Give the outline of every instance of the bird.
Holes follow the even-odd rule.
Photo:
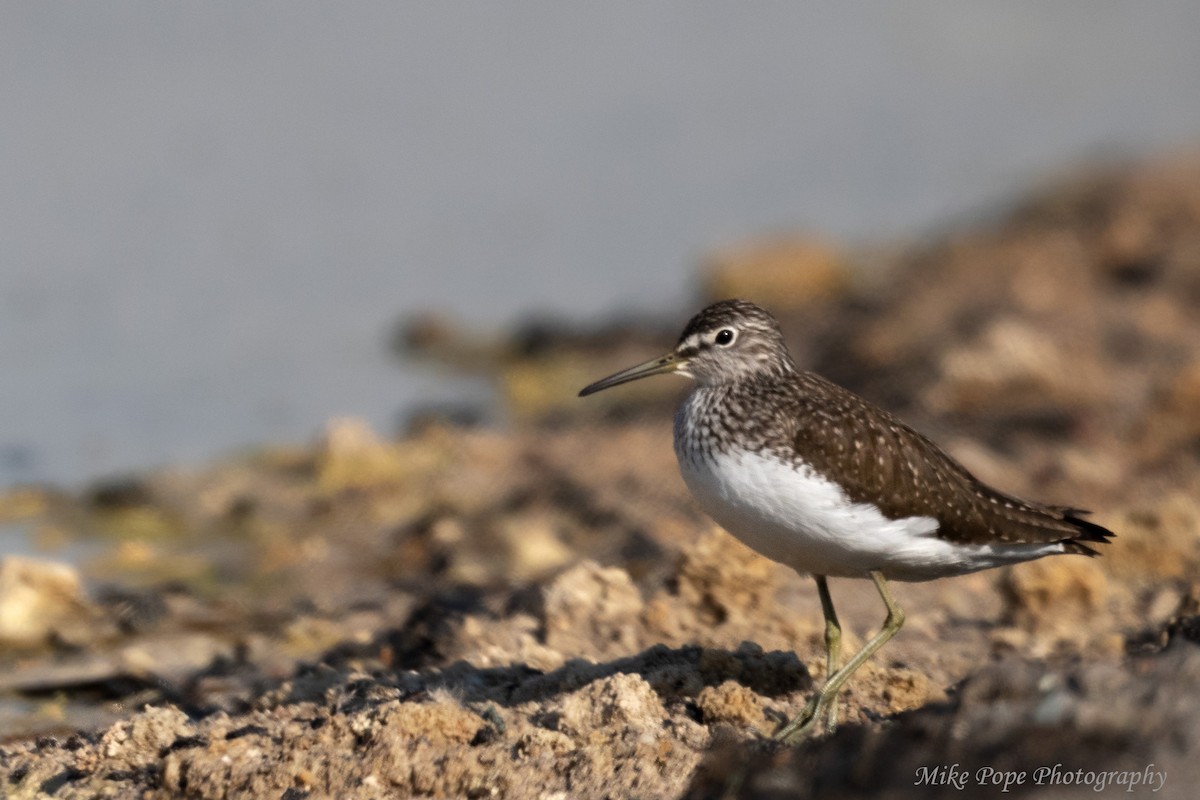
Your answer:
[[[700,507],[728,532],[765,557],[814,577],[824,619],[826,678],[798,715],[777,730],[774,738],[791,743],[811,733],[820,719],[831,734],[838,724],[837,695],[856,670],[899,631],[906,617],[890,591],[889,581],[916,582],[960,575],[1060,554],[1099,555],[1093,545],[1108,543],[1116,534],[1084,518],[1090,511],[1023,500],[986,485],[934,442],[873,403],[795,363],[787,347],[778,320],[756,303],[732,298],[710,304],[690,319],[672,351],[589,384],[578,393],[581,397],[657,374],[677,374],[695,381],[674,417],[674,448],[681,474]],[[832,577],[871,579],[887,611],[881,629],[843,665],[841,661],[841,628],[827,582]]]

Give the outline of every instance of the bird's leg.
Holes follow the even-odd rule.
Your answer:
[[[838,670],[840,660],[841,629],[828,587],[826,576],[814,576],[816,581],[825,621],[826,669],[825,677],[827,682]],[[836,696],[830,701],[826,721],[826,727],[829,732],[836,730],[838,719],[838,704]]]
[[[822,712],[827,709],[845,683],[863,663],[898,632],[904,621],[904,613],[891,597],[885,577],[876,569],[869,573],[888,611],[887,616],[881,629],[844,667],[828,678],[824,686],[808,703],[799,715],[774,735],[778,741],[793,742],[808,732],[819,718]]]

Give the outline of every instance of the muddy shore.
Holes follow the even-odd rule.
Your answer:
[[[1200,777],[1200,156],[1187,153],[1077,174],[1032,193],[1005,213],[916,244],[842,248],[802,236],[749,243],[714,254],[701,269],[697,305],[714,296],[745,295],[777,311],[800,362],[884,405],[936,439],[981,478],[1017,495],[1087,508],[1118,536],[1099,559],[1062,557],[956,579],[897,586],[906,628],[849,686],[838,732],[787,748],[768,740],[822,679],[822,618],[812,581],[758,557],[704,519],[679,479],[670,444],[670,409],[684,387],[666,380],[577,401],[582,384],[666,348],[689,311],[587,331],[549,322],[494,337],[433,318],[406,323],[397,340],[408,356],[490,377],[504,411],[504,425],[465,425],[471,414],[422,414],[401,437],[386,438],[351,420],[336,420],[312,446],[268,447],[209,466],[165,470],[68,493],[36,486],[0,495],[0,519],[27,530],[40,555],[0,560],[0,797],[517,797],[919,797],[1010,792],[1057,798],[1119,793],[1191,799]],[[869,582],[832,581],[850,649],[864,641],[884,616]]]

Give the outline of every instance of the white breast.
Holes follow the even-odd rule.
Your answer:
[[[958,545],[935,536],[939,523],[933,517],[919,516],[889,520],[873,505],[851,502],[840,487],[805,465],[794,466],[765,454],[735,451],[704,458],[688,457],[676,445],[682,476],[704,510],[728,531],[761,554],[803,572],[829,576],[860,577],[877,568],[889,578],[918,581],[979,570],[1062,552],[1061,543],[1030,545]]]

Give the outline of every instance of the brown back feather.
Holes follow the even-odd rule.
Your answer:
[[[1079,518],[1085,510],[1027,502],[988,487],[926,437],[862,398],[812,373],[797,373],[797,385],[786,395],[797,405],[788,416],[794,421],[793,441],[803,460],[818,472],[841,483],[851,500],[877,505],[886,517],[928,516],[939,520],[937,536],[956,543],[1034,543],[1063,542],[1068,552],[1096,555],[1084,542],[1105,543],[1114,535],[1103,527]]]

